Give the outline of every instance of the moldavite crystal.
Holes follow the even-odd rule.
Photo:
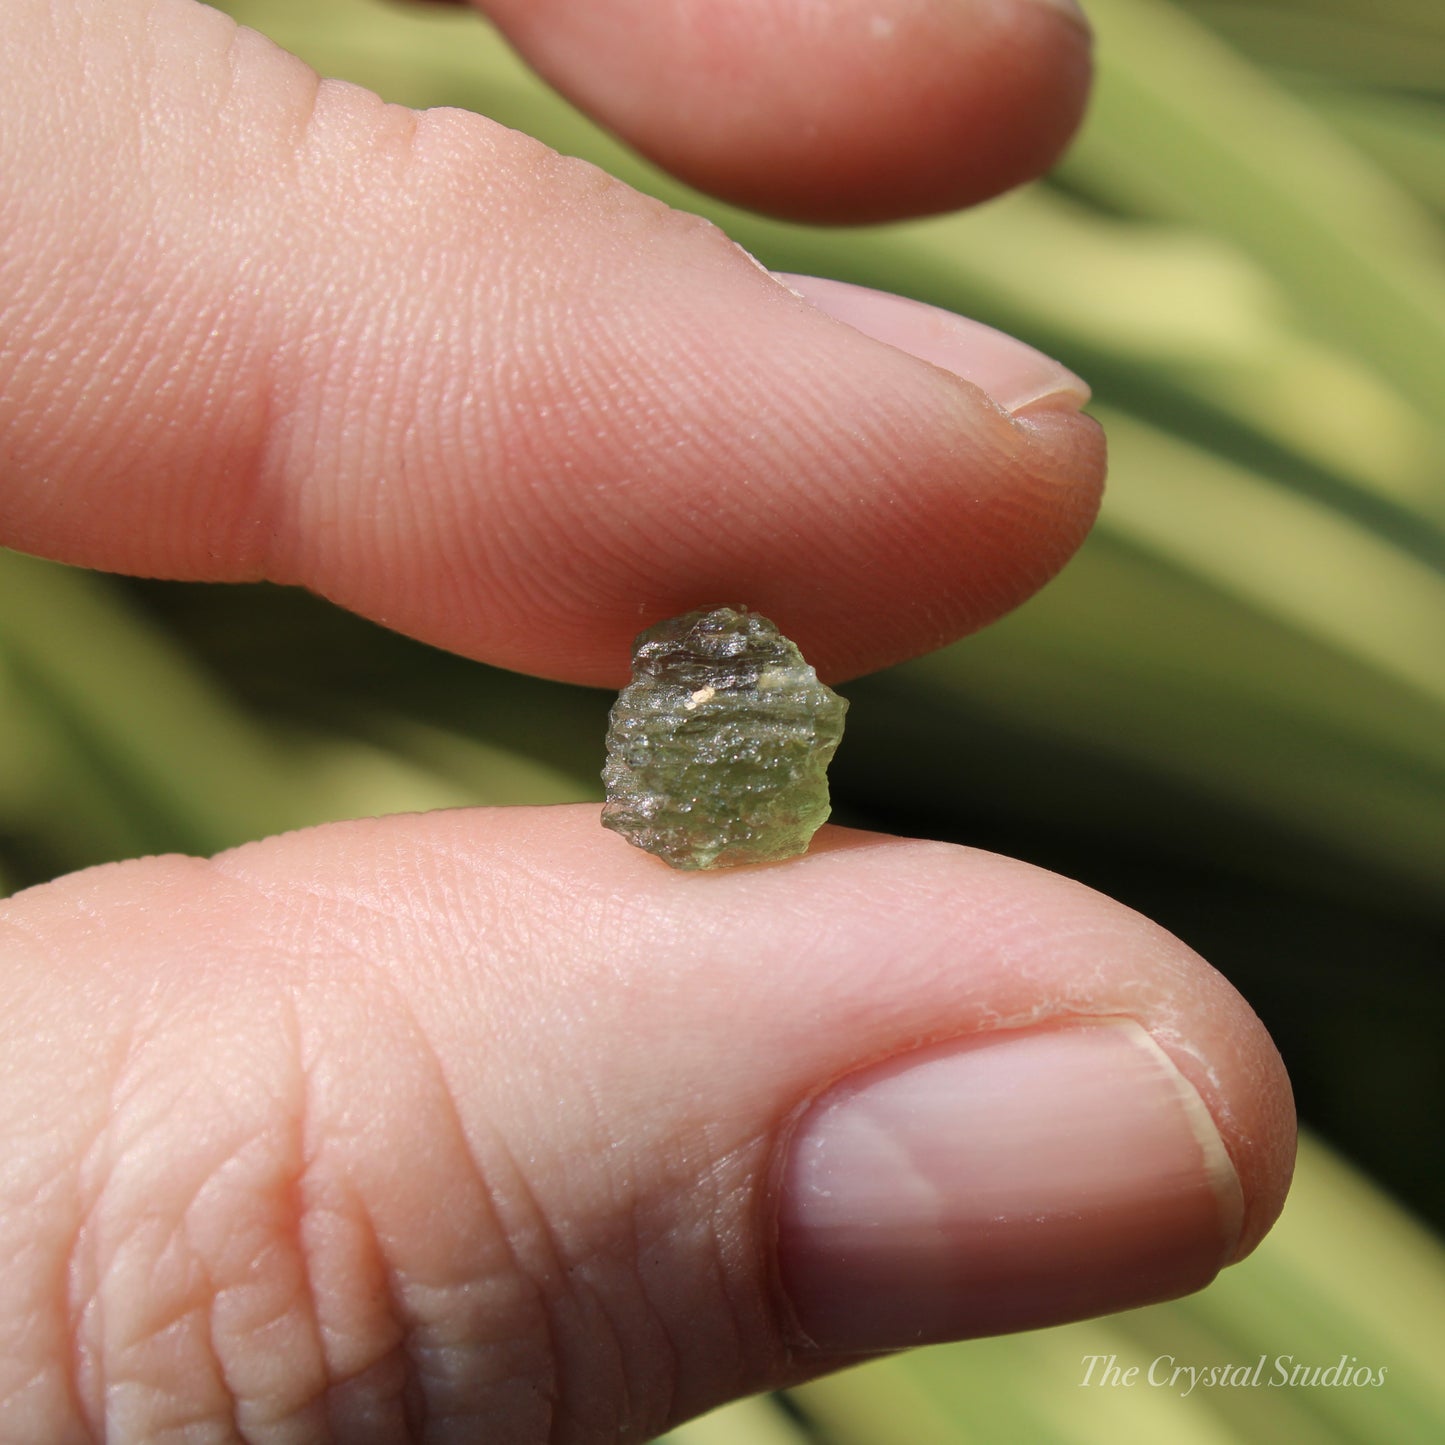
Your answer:
[[[831,810],[825,770],[842,736],[846,701],[820,682],[795,645],[768,620],[743,608],[692,612],[657,624],[636,638],[632,679],[612,708],[607,739],[603,825],[679,869],[699,869],[782,860],[802,853]]]

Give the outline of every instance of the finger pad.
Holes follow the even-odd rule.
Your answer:
[[[856,223],[943,211],[986,199],[1039,174],[1057,157],[1082,116],[1091,73],[1089,33],[1062,12],[1038,3],[846,4],[823,8],[758,2],[727,7],[682,5],[624,20],[587,17],[583,7],[493,6],[515,40],[544,74],[654,160],[691,183],[739,204],[805,221]]]

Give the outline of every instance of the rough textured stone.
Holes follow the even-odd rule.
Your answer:
[[[612,707],[608,732],[603,825],[679,869],[700,869],[780,860],[802,853],[830,810],[826,770],[842,734],[847,702],[821,683],[796,648],[770,621],[741,607],[691,613],[659,623],[638,636],[633,657],[633,678]]]

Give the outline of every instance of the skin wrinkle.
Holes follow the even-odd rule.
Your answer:
[[[722,1221],[751,1214],[750,1205],[737,1206],[739,1197],[766,1209],[770,1204],[767,1176],[755,1166],[773,1140],[762,1131],[737,1144],[726,1145],[712,1121],[704,1119],[699,1127],[704,1140],[695,1151],[706,1164],[700,1176],[695,1164],[678,1172],[684,1219],[698,1195],[705,1192],[710,1203],[703,1213],[702,1226],[711,1244],[707,1252],[710,1291],[726,1305],[721,1318],[728,1328],[728,1339],[721,1345],[710,1342],[706,1348],[714,1366],[724,1358],[736,1363],[729,1375],[734,1393],[745,1393],[749,1368],[758,1368],[756,1345],[764,1343],[764,1358],[771,1361],[771,1331],[760,1323],[769,1312],[759,1308],[758,1281],[767,1279],[769,1268],[765,1256],[768,1230],[746,1233],[742,1249],[731,1230],[723,1232]],[[681,1354],[671,1334],[665,1333],[674,1369],[666,1404],[668,1421],[691,1413],[699,1402],[680,1398],[679,1384],[685,1375]],[[665,1262],[669,1254],[667,1234],[658,1248],[651,1234],[638,1237],[638,1259],[662,1261],[661,1283],[669,1285]],[[677,1306],[665,1310],[653,1300],[657,1314],[677,1317]],[[652,1271],[643,1269],[644,1282],[654,1277]]]
[[[709,1215],[708,1227],[711,1234],[716,1286],[727,1304],[732,1334],[732,1355],[739,1363],[731,1384],[734,1393],[746,1392],[750,1356],[760,1340],[767,1342],[768,1334],[755,1328],[757,1318],[770,1312],[766,1303],[761,1303],[759,1283],[769,1280],[772,1230],[758,1225],[773,1203],[766,1170],[751,1170],[755,1183],[748,1185],[729,1184],[726,1189],[715,1189],[718,1199],[741,1199],[742,1203],[727,1207],[720,1203]],[[775,1139],[759,1133],[719,1159],[710,1176],[749,1179],[748,1160],[762,1157]],[[723,1220],[735,1217],[753,1221],[752,1229],[721,1229]],[[751,1256],[748,1269],[729,1268],[729,1261]],[[766,1373],[774,1352],[765,1348],[759,1371]]]
[[[275,1181],[291,1206],[287,1212],[289,1227],[287,1241],[299,1265],[300,1299],[292,1304],[303,1312],[312,1344],[326,1369],[324,1346],[312,1275],[302,1240],[301,1217],[306,1195],[305,1180],[310,1161],[306,1141],[312,1115],[309,1074],[303,1063],[301,1022],[294,995],[283,994],[284,1025],[297,1075],[298,1107],[288,1126],[294,1137],[295,1170]],[[325,1382],[317,1381],[292,1407],[289,1418],[304,1426],[304,1418],[319,1398],[324,1398]],[[247,1401],[227,1375],[227,1383],[233,1394],[233,1414],[239,1434]],[[216,1314],[221,1292],[216,1290],[211,1308],[211,1339],[219,1357],[224,1358],[217,1344]],[[269,1422],[284,1429],[286,1418]]]
[[[290,84],[287,96],[288,125],[279,157],[270,157],[289,164],[288,180],[299,188],[305,184],[304,170],[313,162],[316,124],[323,97],[329,93],[328,82],[311,68],[275,47],[266,37],[240,26],[232,47],[240,51],[240,62],[233,70],[232,93],[240,97],[248,96],[245,69],[255,67],[262,79],[265,67],[279,63],[287,67]],[[345,83],[332,81],[331,88],[339,88]],[[245,120],[245,109],[234,120]]]
[[[291,1177],[286,1166],[287,1148],[275,1138],[274,1120],[286,1118],[286,1109],[277,1108],[273,1098],[262,1103],[263,1117],[247,1121],[249,1131],[243,1137],[226,1141],[226,1153],[195,1183],[190,1201],[179,1211],[178,1232],[204,1282],[199,1309],[204,1313],[212,1358],[229,1391],[232,1420],[238,1432],[257,1439],[241,1425],[248,1401],[227,1366],[236,1356],[234,1349],[217,1328],[217,1316],[229,1291],[254,1289],[248,1280],[230,1278],[236,1264],[215,1253],[216,1243],[206,1243],[204,1222],[215,1213],[209,1198],[219,1190],[220,1197],[246,1198],[242,1216],[246,1230],[271,1236],[271,1224],[266,1216],[272,1212],[278,1188],[285,1189]],[[287,1237],[285,1230],[266,1246],[261,1258]],[[284,1301],[276,1320],[292,1313]],[[227,1241],[223,1248],[232,1247],[230,1234],[221,1237]],[[251,1093],[244,1102],[249,1114]],[[227,1177],[240,1175],[239,1182]]]
[[[191,358],[190,379],[169,381],[183,402],[189,391],[193,405],[210,414],[206,428],[217,437],[200,469],[215,473],[209,491],[160,509],[151,524],[165,535],[222,536],[237,557],[237,575],[253,575],[257,563],[256,538],[265,536],[267,508],[259,495],[260,465],[271,408],[270,368],[263,325],[248,343],[234,319],[241,287],[231,273],[244,273],[252,258],[246,250],[230,257],[231,267],[213,265],[210,254],[221,248],[207,217],[208,246],[197,243],[194,217],[163,206],[163,194],[148,191],[146,234],[155,259],[135,262],[136,274],[170,276],[169,289],[180,293],[170,301],[162,297],[149,308],[151,314],[169,318],[173,334],[185,327],[185,342],[143,334],[136,340],[155,365],[172,368],[171,353],[178,348]],[[153,54],[148,65],[138,69],[133,85],[147,94],[141,108],[147,120],[138,133],[156,152],[134,169],[143,182],[153,181],[155,168],[205,169],[190,178],[195,189],[221,197],[221,205],[234,212],[239,198],[233,175],[207,162],[206,147],[190,146],[178,157],[173,137],[185,124],[185,104],[197,92],[204,92],[214,125],[234,109],[243,36],[229,17],[210,15],[179,76],[169,54],[170,14],[153,23],[169,3],[151,7]],[[155,415],[184,415],[184,408],[160,404],[167,382],[152,387],[144,367],[110,367],[118,375],[131,374],[135,393],[155,392]],[[176,257],[207,257],[203,266],[189,261],[176,270]],[[207,374],[211,385],[197,391],[192,377]],[[207,571],[206,552],[191,566]]]
[[[632,1193],[625,1208],[619,1211],[627,1227],[617,1232],[626,1235],[630,1244],[617,1253],[645,1312],[645,1321],[633,1323],[629,1332],[636,1338],[646,1332],[649,1342],[641,1349],[626,1350],[621,1344],[622,1334],[608,1306],[609,1291],[594,1292],[618,1344],[618,1404],[614,1415],[622,1428],[638,1434],[656,1435],[669,1417],[668,1408],[677,1393],[678,1355],[648,1293],[646,1284],[644,1232],[639,1224],[640,1203]],[[626,1362],[640,1357],[648,1359],[649,1388],[643,1391],[634,1388]],[[657,1345],[666,1363],[657,1369]],[[660,1414],[647,1408],[655,1403]]]
[[[191,1270],[182,1279],[173,1310],[112,1347],[109,1342],[103,1347],[105,1387],[100,1437],[127,1439],[143,1422],[164,1437],[175,1429],[205,1428],[215,1424],[223,1414],[230,1421],[230,1399],[216,1399],[209,1387],[215,1383],[221,1364],[212,1352],[204,1362],[212,1367],[205,1380],[195,1374],[202,1363],[190,1352],[185,1395],[164,1391],[148,1378],[149,1368],[125,1363],[139,1353],[178,1351],[203,1337],[206,1300],[200,1296]],[[174,1252],[182,1231],[174,1228],[157,1242],[149,1238],[154,1229],[132,1230],[120,1247],[111,1247],[108,1267],[97,1283],[97,1298],[115,1294],[115,1286],[108,1282],[120,1260],[129,1268],[132,1249],[151,1257],[155,1271],[175,1271]],[[169,1418],[158,1428],[153,1418],[161,1404],[178,1411],[185,1405],[185,1420]],[[157,1222],[148,1216],[140,1224],[154,1226]],[[205,1397],[196,1398],[196,1386],[201,1386]]]
[[[650,1272],[647,1266],[653,1254],[650,1236],[640,1223],[640,1206],[634,1197],[628,1212],[632,1246],[630,1256],[635,1263],[638,1287],[649,1310],[651,1322],[656,1326],[653,1334],[660,1342],[667,1363],[657,1372],[661,1382],[655,1377],[648,1392],[655,1399],[655,1409],[649,1418],[648,1434],[655,1435],[664,1427],[666,1422],[677,1417],[678,1382],[681,1375],[681,1364],[678,1350],[664,1321],[664,1317],[648,1287]],[[630,1407],[635,1392],[629,1390],[627,1400]],[[652,1361],[658,1360],[658,1355],[649,1350]],[[713,1217],[710,1209],[705,1216],[709,1221]],[[631,1420],[630,1408],[623,1419]]]
[[[462,1143],[479,1199],[490,1223],[490,1234],[504,1245],[508,1264],[516,1281],[527,1281],[548,1337],[546,1356],[549,1361],[546,1379],[523,1382],[540,1400],[557,1398],[557,1373],[560,1365],[547,1291],[533,1271],[526,1268],[518,1254],[515,1235],[504,1221],[503,1200],[511,1196],[498,1188],[492,1170],[497,1167],[497,1156],[490,1156],[491,1166],[484,1164],[480,1152],[457,1106],[455,1088],[445,1064],[407,998],[390,983],[399,1010],[411,1025],[411,1035],[425,1052],[448,1109],[452,1133]],[[493,1135],[493,1143],[499,1146],[501,1165],[511,1165],[513,1183],[530,1203],[532,1212],[547,1228],[547,1217],[529,1191],[525,1174],[516,1168],[502,1141]],[[407,1333],[408,1356],[418,1377],[425,1378],[426,1346],[413,1347],[412,1340],[422,1331],[412,1326]],[[402,1277],[399,1293],[403,1302],[407,1294],[406,1282]],[[429,1416],[437,1413],[430,1400],[426,1401]]]
[[[240,525],[243,555],[250,561],[241,580],[272,580],[282,584],[301,582],[303,577],[289,575],[285,558],[297,529],[295,518],[308,485],[295,479],[315,475],[314,457],[298,458],[293,455],[295,404],[301,377],[314,368],[308,366],[307,332],[320,344],[323,339],[307,318],[289,353],[279,344],[253,350],[246,374],[256,376],[256,395],[261,399],[252,420],[252,445]],[[227,67],[227,99],[248,97],[248,69],[285,64],[289,82],[286,110],[291,119],[285,145],[271,148],[268,160],[280,169],[295,190],[306,189],[306,173],[317,166],[317,125],[320,109],[331,96],[346,89],[340,82],[329,82],[246,27],[233,27],[225,52]],[[233,126],[249,129],[249,107],[237,103],[226,117]],[[230,259],[237,273],[244,277],[254,263],[248,249]],[[299,319],[293,314],[256,330],[292,330]],[[297,218],[304,226],[311,218],[303,211]],[[263,275],[262,281],[273,286],[278,278]],[[249,196],[249,186],[241,186],[239,199]],[[314,248],[299,246],[295,254],[304,255]]]
[[[104,1272],[95,1261],[98,1212],[103,1202],[108,1172],[101,1162],[115,1151],[113,1137],[119,1115],[117,1109],[124,1075],[132,1066],[138,1047],[136,1026],[133,1020],[116,1047],[116,1060],[108,1075],[99,1129],[78,1157],[75,1170],[78,1204],[73,1253],[68,1260],[67,1316],[72,1333],[76,1396],[92,1438],[102,1439],[106,1432],[105,1299],[102,1286]]]
[[[409,1025],[408,1036],[427,1061],[431,1074],[440,1084],[440,1096],[448,1104],[453,1135],[464,1142],[468,1139],[444,1066],[408,999],[386,969],[352,939],[343,939],[338,932],[339,924],[334,908],[313,919],[326,927],[326,947],[341,946],[353,961],[365,969],[371,986],[386,995],[388,1016]],[[366,1214],[384,1264],[389,1312],[402,1336],[398,1347],[406,1362],[408,1377],[421,1382],[436,1378],[448,1389],[454,1389],[455,1372],[433,1362],[446,1359],[447,1346],[426,1341],[438,1322],[425,1320],[408,1301],[408,1295],[414,1293],[406,1276],[390,1259],[372,1215]],[[258,892],[276,912],[297,890],[290,886],[271,890],[233,866],[226,873]],[[425,1388],[416,1397],[421,1416],[413,1423],[421,1439],[426,1437],[429,1419],[447,1414],[437,1410]],[[480,1199],[492,1198],[486,1174],[470,1147],[466,1152]],[[349,908],[370,909],[377,917],[394,917],[368,900],[354,896],[347,899]],[[320,901],[336,904],[334,891],[317,889],[311,894]],[[512,1269],[519,1280],[527,1277],[509,1247]],[[510,1246],[510,1238],[498,1223],[492,1235]],[[318,942],[313,934],[309,944],[314,948]],[[299,891],[311,891],[304,882]]]
[[[43,1296],[37,1302],[37,1309],[44,1311],[48,1302],[55,1302],[63,1323],[63,1337],[67,1345],[61,1355],[61,1370],[69,1417],[64,1430],[56,1433],[56,1442],[74,1439],[72,1425],[83,1431],[87,1438],[94,1438],[92,1418],[82,1391],[82,1357],[79,1310],[76,1305],[74,1285],[78,1269],[77,1260],[85,1244],[86,1215],[79,1198],[79,1165],[71,1163],[64,1168],[58,1191],[71,1197],[73,1221],[55,1253],[55,1263],[48,1301]],[[24,936],[30,931],[8,922],[0,925],[6,932]],[[81,1147],[81,1159],[98,1146],[99,1130],[97,1135]],[[37,1374],[49,1373],[42,1359],[37,1365]],[[40,947],[37,951],[44,957],[45,950]],[[48,1286],[42,1281],[42,1292]]]
[[[569,1370],[558,1315],[572,1284],[559,1240],[547,1211],[532,1189],[525,1170],[500,1133],[488,1129],[493,1180],[504,1171],[507,1182],[492,1195],[494,1217],[506,1235],[513,1266],[533,1283],[541,1308],[540,1315],[546,1339],[546,1352],[553,1366],[544,1390],[539,1384],[537,1395],[546,1401],[548,1436],[556,1435],[559,1420],[568,1414],[568,1380],[574,1372]],[[523,1265],[521,1255],[523,1237],[544,1255],[542,1261]],[[531,1226],[524,1233],[511,1216],[518,1210],[526,1214]],[[605,1342],[597,1341],[600,1350]]]
[[[638,1415],[657,1426],[646,1433],[656,1435],[668,1417],[648,1409],[659,1391],[666,1400],[676,1396],[677,1360],[667,1329],[649,1297],[641,1265],[644,1255],[637,1247],[639,1202],[629,1174],[616,1176],[611,1212],[617,1219],[606,1240],[588,1243],[587,1252],[567,1267],[570,1294],[576,1295],[580,1280],[591,1308],[582,1310],[582,1344],[591,1355],[595,1321],[604,1324],[612,1347],[608,1353],[614,1408],[603,1412],[621,1426],[637,1429]],[[606,1107],[588,1081],[583,1081],[598,1138],[606,1138]],[[573,1405],[568,1413],[582,1428],[599,1429],[598,1421],[584,1419]],[[641,1364],[649,1389],[639,1392],[631,1379]],[[642,1305],[642,1317],[622,1321],[634,1303]],[[629,1288],[625,1295],[615,1282],[619,1266]],[[658,1347],[666,1352],[668,1364],[658,1369]],[[633,1248],[617,1242],[622,1235],[630,1236]]]
[[[638,1353],[655,1356],[658,1339],[667,1351],[672,1366],[662,1413],[647,1417],[650,1435],[662,1430],[669,1421],[715,1404],[715,1398],[681,1398],[680,1382],[697,1371],[685,1367],[679,1341],[668,1321],[699,1330],[702,1323],[668,1298],[666,1273],[665,1261],[676,1247],[680,1230],[704,1234],[714,1242],[709,1252],[712,1293],[727,1306],[721,1315],[728,1328],[727,1340],[719,1340],[713,1312],[708,1314],[706,1338],[700,1332],[689,1353],[695,1357],[704,1353],[713,1372],[724,1357],[736,1363],[731,1373],[741,1383],[752,1360],[744,1343],[770,1339],[765,1310],[759,1312],[756,1282],[767,1277],[766,1262],[736,1255],[728,1269],[718,1223],[725,1213],[724,1199],[738,1196],[736,1185],[723,1190],[720,1183],[734,1177],[759,1178],[754,1162],[770,1142],[766,1130],[733,1145],[707,1116],[709,1096],[699,1095],[696,1126],[684,1125],[670,1150],[660,1218],[644,1220],[634,1199],[627,1209],[639,1286],[657,1328]],[[655,1259],[664,1262],[664,1273],[656,1276],[650,1266]],[[744,1311],[736,1297],[745,1291],[750,1309]],[[763,1242],[765,1232],[750,1237]],[[767,1194],[756,1187],[747,1192]]]
[[[531,1260],[526,1271],[533,1279],[570,1280],[570,1288],[556,1295],[556,1303],[548,1309],[549,1330],[557,1360],[566,1358],[560,1336],[556,1310],[577,1305],[576,1290],[590,1279],[592,1260],[628,1259],[626,1249],[588,1256],[583,1262],[563,1263],[567,1252],[554,1234],[546,1233],[547,1217],[528,1188],[526,1172],[506,1148],[505,1141],[492,1134],[489,1145],[472,1144],[473,1156],[485,1153],[490,1161],[490,1197],[511,1202],[501,1219],[509,1240],[531,1239],[546,1246],[548,1263],[542,1266]],[[597,1306],[597,1316],[608,1321],[610,1330],[618,1345],[614,1357],[620,1361],[639,1359],[638,1350],[626,1350],[622,1343],[624,1335],[635,1335],[636,1327],[626,1330],[618,1324],[609,1304],[616,1290],[588,1289]],[[525,1226],[514,1212],[517,1202],[524,1199],[532,1201],[526,1211],[532,1227]],[[603,1103],[590,1094],[596,1124],[593,1133],[602,1130]],[[504,1163],[510,1163],[509,1182],[498,1180],[496,1171]],[[625,1373],[618,1373],[624,1397],[628,1392]],[[564,1399],[559,1405],[570,1419],[571,1412]],[[552,1299],[554,1290],[543,1288],[544,1298]],[[665,1328],[652,1333],[666,1341]],[[537,1232],[538,1220],[544,1233],[539,1237]],[[589,1346],[595,1345],[595,1338],[589,1335]],[[503,913],[509,909],[499,904]],[[516,1267],[523,1267],[519,1258]]]
[[[422,1406],[416,1393],[416,1373],[408,1367],[407,1332],[394,1274],[387,1266],[375,1223],[362,1204],[348,1196],[349,1209],[343,1211],[339,1204],[322,1205],[313,1195],[312,1200],[303,1204],[303,1214],[297,1228],[313,1289],[321,1241],[309,1239],[322,1216],[345,1218],[348,1228],[360,1226],[369,1245],[368,1257],[383,1281],[384,1319],[390,1324],[392,1338],[370,1357],[350,1368],[337,1367],[335,1330],[322,1325],[318,1308],[318,1326],[327,1363],[327,1383],[321,1395],[326,1418],[334,1430],[341,1419],[353,1420],[359,1408],[374,1423],[378,1411],[386,1412],[387,1403],[394,1403],[414,1426]],[[377,1377],[385,1378],[393,1361],[397,1362],[397,1384],[390,1393],[377,1395]],[[360,1403],[347,1404],[358,1396]]]
[[[407,1369],[404,1347],[399,1343],[388,1350],[373,1365],[342,1380],[328,1390],[325,1402],[327,1425],[332,1438],[340,1442],[376,1440],[377,1445],[391,1445],[392,1440],[420,1440],[424,1422],[424,1406],[419,1385],[414,1374]]]
[[[429,1125],[402,1156],[453,1179],[480,1166],[497,1216],[478,1230],[506,1247],[545,1296],[546,1315],[511,1329],[540,1346],[548,1322],[559,1332],[548,1356],[569,1382],[553,1430],[560,1442],[625,1396],[637,1422],[706,1406],[731,1387],[816,1369],[816,1358],[786,1358],[753,1251],[768,1252],[767,1186],[750,1151],[783,1141],[788,1107],[832,1068],[844,1075],[867,1063],[866,1039],[886,1058],[931,1040],[941,1019],[963,1037],[1029,1010],[1089,1001],[1090,1011],[1137,1017],[1153,1034],[1166,1019],[1199,1019],[1198,993],[1220,990],[1165,936],[1080,888],[1017,865],[941,845],[868,841],[835,830],[795,867],[679,882],[596,833],[594,809],[453,812],[340,826],[249,846],[215,865],[161,864],[159,877],[184,880],[198,938],[221,940],[217,922],[239,910],[266,934],[197,972],[175,959],[158,973],[146,1018],[172,1017],[190,979],[212,1006],[179,1016],[202,1031],[230,1017],[233,984],[266,989],[301,971],[311,987],[301,998],[318,1042],[338,1042],[337,1065],[307,1074],[330,1153],[319,1169],[345,1175],[363,1123],[383,1140],[422,1115]],[[389,1171],[374,1157],[358,1179],[387,1259],[399,1261],[397,1314],[429,1323],[417,1372],[429,1377],[435,1437],[462,1430],[475,1402],[445,1396],[493,1282],[518,1266],[501,1262],[486,1277],[468,1260],[460,1297],[436,1254],[417,1273],[400,1216],[386,1217]],[[742,985],[753,1031],[744,1046],[776,1059],[781,1079],[728,1071],[729,1049],[707,1062],[714,1021]],[[350,1115],[323,1096],[372,1055],[370,1029],[387,1028],[389,1120],[362,1095]],[[787,970],[725,965],[724,943],[760,911],[776,922]],[[137,863],[31,896],[103,916],[106,897],[158,871]],[[601,1363],[606,1387],[591,1395],[566,1348],[606,1317],[625,1358]],[[536,1410],[521,1392],[533,1378],[493,1331],[494,1408]],[[401,987],[433,1061],[427,1063],[387,992],[353,964],[358,948]],[[816,1029],[798,1033],[795,980],[827,958],[827,989],[814,999]],[[631,1052],[618,1039],[643,1006],[675,1031]],[[659,1114],[629,1115],[625,1132],[607,1128],[630,1099],[647,1099],[674,1080]],[[503,1139],[488,1140],[489,1102],[503,1085],[514,1104]],[[867,878],[854,927],[834,937],[814,920],[832,920]],[[560,1176],[558,1163],[604,1138],[616,1137],[618,1149]],[[297,958],[256,971],[238,961],[281,940]],[[652,1262],[666,1255],[690,1261],[677,1298]],[[645,1373],[645,1355],[667,1346],[680,1361],[671,1379]],[[590,1039],[606,1043],[601,1074],[567,1064]],[[174,896],[143,897],[144,917],[175,917]],[[119,959],[107,989],[143,979],[135,960]],[[540,1210],[555,1264],[542,1268],[535,1216]],[[557,1094],[586,1106],[573,1122],[557,1118]],[[476,1180],[458,1186],[455,1206],[471,1216]],[[528,921],[502,935],[488,931],[490,917]],[[501,1301],[503,1328],[521,1307]],[[536,1052],[516,1052],[519,1037],[534,1038]]]
[[[527,1276],[538,1283],[551,1357],[556,1362],[559,1387],[553,1391],[550,1440],[592,1439],[599,1422],[587,1420],[569,1397],[568,1381],[595,1380],[597,1362],[605,1353],[615,1384],[610,1396],[619,1401],[617,1419],[625,1418],[631,1396],[625,1363],[638,1353],[625,1348],[626,1336],[608,1302],[608,1291],[592,1286],[590,1267],[597,1254],[591,1253],[576,1259],[553,1225],[550,1215],[530,1187],[527,1171],[499,1133],[488,1130],[494,1179],[498,1167],[507,1170],[507,1186],[497,1188],[498,1217],[509,1239],[528,1242],[528,1254],[539,1250],[543,1257],[525,1265]],[[604,1136],[605,1106],[582,1080],[598,1137]],[[579,1333],[567,1325],[567,1316],[587,1316],[581,1330],[585,1351],[570,1350],[565,1342]],[[596,1331],[599,1323],[605,1328],[605,1338]],[[518,1269],[524,1268],[517,1254]]]
[[[445,1358],[445,1350],[439,1356],[434,1348],[429,1349],[424,1342],[416,1343],[425,1333],[427,1326],[414,1316],[404,1325],[405,1337],[404,1348],[409,1360],[412,1377],[422,1379],[431,1374],[444,1381],[448,1373],[445,1368],[438,1371],[431,1368],[434,1358]],[[388,1275],[394,1295],[393,1312],[396,1317],[404,1320],[409,1311],[400,1301],[407,1291],[405,1278],[389,1268]],[[372,964],[372,977],[379,977],[391,995],[394,1012],[406,1015],[405,999],[396,994],[393,986],[384,974],[377,974]],[[273,907],[284,900],[284,895],[261,890]],[[366,953],[346,946],[356,962],[370,963]],[[413,1036],[423,1042],[426,1038],[417,1024]],[[253,890],[257,886],[253,880],[237,879],[233,872],[231,880],[247,882]],[[333,935],[330,944],[333,948],[342,941]],[[433,1058],[433,1069],[440,1073],[440,1064]],[[216,1355],[220,1361],[225,1352],[217,1350]],[[450,1090],[444,1087],[445,1096],[450,1098]],[[112,1117],[118,1117],[112,1104]],[[205,1188],[205,1180],[197,1188]],[[185,1317],[192,1312],[187,1308]],[[166,1328],[164,1322],[159,1328]]]
[[[402,1383],[401,1406],[408,1431],[416,1439],[425,1440],[428,1436],[433,1415],[430,1393],[427,1388],[426,1351],[417,1339],[422,1325],[405,1301],[406,1286],[398,1271],[386,1261],[387,1253],[372,1216],[367,1215],[372,1238],[383,1265],[387,1314],[395,1323],[400,1338],[388,1353],[397,1352],[402,1362]]]
[[[205,1275],[209,1300],[206,1310],[206,1333],[210,1351],[229,1393],[230,1416],[229,1425],[237,1438],[244,1438],[246,1433],[242,1423],[247,1401],[237,1393],[226,1372],[226,1353],[218,1338],[216,1324],[216,1313],[226,1292],[226,1286],[219,1284],[203,1256],[197,1251],[202,1271]],[[200,1187],[198,1195],[210,1181],[206,1180]],[[225,1171],[223,1164],[218,1172]]]
[[[441,1083],[441,1095],[448,1113],[447,1120],[455,1137],[462,1142],[474,1185],[493,1237],[504,1246],[507,1262],[515,1278],[530,1284],[532,1301],[541,1306],[540,1313],[545,1322],[551,1316],[546,1304],[546,1292],[519,1260],[513,1236],[503,1223],[496,1192],[487,1169],[472,1144],[471,1134],[456,1103],[456,1096],[446,1065],[404,994],[392,986],[398,1010],[410,1025],[412,1036],[423,1051],[435,1076]],[[554,1348],[547,1352],[551,1360],[547,1380],[532,1382],[539,1396],[551,1398],[556,1396],[558,1362]],[[425,1360],[427,1349],[425,1342],[414,1353],[411,1347],[413,1332],[408,1330],[408,1355],[419,1364]],[[454,1379],[446,1381],[449,1389],[456,1389]],[[401,1293],[404,1301],[407,1291],[403,1279]],[[475,1416],[479,1422],[485,1418],[485,1410]],[[424,1325],[414,1333],[423,1334],[428,1327]]]

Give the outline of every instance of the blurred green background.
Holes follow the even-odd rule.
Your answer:
[[[944,652],[844,687],[854,706],[833,775],[837,820],[995,848],[1081,878],[1158,919],[1207,955],[1249,998],[1281,1044],[1310,1134],[1285,1220],[1254,1258],[1193,1299],[1084,1325],[904,1356],[697,1422],[674,1437],[693,1442],[1222,1441],[1435,1441],[1445,1437],[1445,1256],[1432,1232],[1445,1224],[1441,968],[1445,910],[1445,5],[1429,0],[1085,0],[1099,35],[1097,95],[1082,138],[1049,180],[963,216],[834,233],[771,222],[709,202],[646,167],[537,84],[475,15],[354,0],[237,0],[221,6],[316,64],[405,103],[478,109],[718,222],[770,266],[856,280],[944,304],[1022,335],[1090,378],[1111,442],[1111,486],[1098,531],[1061,578],[1009,619]],[[99,578],[0,552],[0,893],[88,863],[153,850],[207,851],[308,821],[456,804],[596,799],[608,696],[490,670],[405,641],[292,590],[185,586]],[[1090,1389],[1078,1384],[1087,1354],[1204,1365],[1287,1355],[1320,1366],[1346,1355],[1389,1374],[1380,1388]]]

